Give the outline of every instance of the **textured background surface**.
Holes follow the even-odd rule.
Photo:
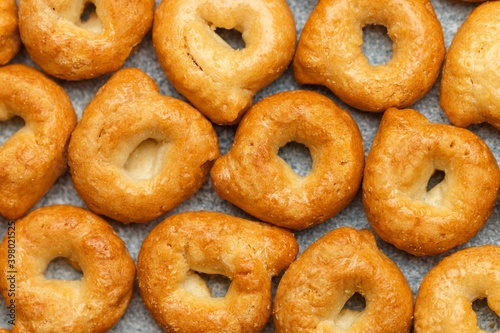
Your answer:
[[[486,244],[500,244],[498,226],[500,218],[497,206],[485,227],[470,241],[464,245],[441,255],[426,257],[415,257],[397,249],[377,238],[379,247],[402,269],[415,294],[424,275],[443,257],[461,248]],[[325,88],[314,86],[301,87],[295,81],[290,67],[283,76],[255,96],[254,102],[278,92],[304,88],[313,89],[329,97],[351,112],[363,135],[366,156],[376,133],[382,115],[362,112],[348,107]],[[295,232],[302,252],[313,242],[329,231],[341,226],[351,226],[359,229],[370,227],[361,203],[361,190],[354,201],[336,216],[324,223],[303,231]],[[149,32],[138,49],[126,62],[124,67],[138,67],[148,74],[160,85],[162,94],[183,99],[166,78],[156,59]],[[194,196],[182,203],[167,215],[193,210],[204,210],[217,211],[241,217],[252,218],[238,208],[219,198],[213,190],[209,179]],[[448,0],[432,0],[437,15],[443,26],[446,47],[449,47],[454,35],[467,16],[477,4]],[[142,302],[136,284],[133,298],[127,312],[111,331],[116,332],[162,332],[161,328],[156,324]],[[381,64],[389,60],[392,52],[391,42],[381,27],[366,27],[364,37],[364,52],[372,64]],[[58,81],[66,90],[70,96],[79,118],[84,108],[101,86],[108,80],[111,74],[96,79],[79,82],[68,82]],[[34,208],[55,204],[71,204],[84,207],[84,203],[73,189],[70,174],[63,175]],[[161,218],[144,225],[125,225],[111,221],[110,222],[121,238],[125,241],[132,256],[136,260],[142,242],[146,236],[163,218]],[[439,105],[439,79],[429,94],[412,106],[433,122],[450,123]],[[311,162],[307,149],[297,144],[289,144],[280,150],[280,155],[300,174],[305,175],[311,166]],[[317,0],[288,0],[296,21],[296,25],[299,35],[309,15],[316,4]],[[486,124],[468,127],[486,141],[498,160],[500,156],[498,131],[491,126]],[[477,305],[480,315],[482,329],[493,331],[499,328],[500,321],[482,302]],[[49,266],[47,276],[54,278],[77,278],[81,277],[59,260]],[[219,139],[221,154],[226,153],[232,143],[236,126],[227,127],[215,126]],[[22,121],[12,120],[0,124],[0,144],[22,126]],[[11,63],[22,63],[36,67],[24,49]],[[214,291],[228,287],[224,280],[209,279]],[[5,307],[0,307],[0,327],[8,327]],[[6,220],[0,217],[0,236],[6,233]],[[274,332],[271,320],[263,332]],[[273,280],[274,290],[278,286],[279,277]]]

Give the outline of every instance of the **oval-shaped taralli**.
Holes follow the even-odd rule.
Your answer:
[[[500,22],[498,18],[500,14],[500,3],[492,1],[481,5],[474,10],[460,28],[452,41],[443,70],[440,95],[440,102],[443,109],[453,124],[464,127],[473,124],[487,122],[500,129],[500,63],[499,59],[500,51]]]
[[[441,253],[466,242],[474,236],[486,222],[492,213],[499,192],[500,182],[500,172],[495,158],[488,147],[481,138],[468,130],[450,125],[429,122],[424,116],[411,109],[404,110],[388,109],[384,115],[368,156],[363,179],[363,205],[369,221],[375,232],[383,239],[401,249],[415,255],[431,255]],[[444,179],[432,189],[428,189],[428,182],[437,170],[445,174]]]
[[[126,310],[132,296],[135,271],[135,264],[123,242],[107,222],[88,211],[74,206],[62,205],[45,207],[37,209],[15,223],[15,293],[9,293],[10,286],[8,277],[12,269],[9,265],[9,242],[12,238],[7,234],[0,245],[0,290],[8,305],[13,299],[16,307],[16,316],[12,331],[16,333],[49,333],[65,331],[78,333],[105,332],[112,328]],[[44,273],[49,263],[59,257],[67,258],[72,265],[83,272],[82,280],[70,281],[47,278]]]
[[[0,65],[3,65],[9,62],[19,51],[21,47],[21,40],[19,35],[18,22],[18,14],[16,0],[4,0],[0,2],[0,18],[1,16],[0,25]]]
[[[472,307],[472,303],[477,300],[486,298],[490,308],[500,315],[500,247],[493,245],[485,245],[478,247],[468,248],[457,252],[445,258],[434,267],[424,278],[419,288],[415,305],[415,333],[468,333],[485,332],[478,327],[477,315]]]
[[[153,42],[157,57],[166,75],[178,91],[182,94],[199,110],[212,121],[220,125],[237,123],[243,114],[252,104],[252,98],[256,93],[279,77],[287,68],[293,57],[296,41],[296,30],[293,15],[285,0],[164,0],[156,10],[153,29]],[[241,32],[246,46],[240,50],[233,49],[215,32],[216,28],[233,29]]]
[[[302,31],[293,64],[296,81],[302,84],[323,84],[346,103],[361,110],[376,112],[382,112],[391,107],[407,107],[425,95],[432,87],[438,76],[446,52],[442,28],[429,0],[320,0],[314,9]],[[363,53],[363,26],[373,24],[385,26],[389,36],[393,42],[393,56],[387,64],[376,66],[371,66]]]
[[[284,229],[215,212],[185,212],[169,217],[157,226],[146,238],[139,253],[137,271],[139,287],[143,300],[154,318],[166,332],[228,332],[260,332],[268,321],[271,309],[271,278],[286,268],[295,258],[298,252],[298,245],[292,233]],[[229,278],[232,282],[224,298],[213,298],[205,282],[197,273],[220,274]]]
[[[76,125],[76,115],[69,97],[63,89],[39,71],[24,65],[11,65],[0,68],[0,122],[16,116],[21,117],[26,125],[0,146],[0,214],[10,219],[18,219],[28,212],[50,188],[56,180],[67,169],[67,145],[71,133]]]
[[[49,74],[65,80],[77,80],[88,79],[119,70],[127,58],[137,47],[152,25],[155,0],[64,0],[19,0],[19,19],[20,35],[25,46],[33,61]]]
[[[395,264],[377,248],[375,237],[368,229],[358,230],[344,227],[331,231],[308,247],[289,268],[282,277],[275,296],[273,317],[277,333],[292,332],[348,332],[408,333],[411,327],[413,311],[413,294],[403,274]],[[365,298],[366,306],[361,312],[342,308],[345,304],[356,292]]]
[[[197,191],[205,181],[213,160],[219,156],[217,136],[210,122],[195,109],[183,101],[159,94],[159,88],[153,80],[139,69],[129,68],[117,72],[99,91],[94,98],[87,106],[72,136],[69,147],[69,161],[74,187],[89,208],[96,213],[105,215],[124,223],[136,222],[145,223],[165,214]]]
[[[229,152],[216,161],[211,171],[212,182],[215,190],[221,197],[231,202],[261,220],[291,229],[303,229],[325,221],[335,215],[353,199],[360,185],[364,164],[364,154],[363,141],[359,130],[351,115],[325,96],[309,91],[290,91],[276,94],[262,100],[249,110],[242,120],[237,130],[234,142]],[[313,167],[309,174],[303,177],[295,173],[285,161],[278,156],[279,148],[291,141],[302,143],[309,148],[313,162]]]

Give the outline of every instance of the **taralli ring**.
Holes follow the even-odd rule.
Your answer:
[[[185,102],[159,94],[159,88],[153,80],[140,70],[131,68],[119,71],[102,87],[86,108],[72,136],[69,148],[69,161],[74,187],[91,210],[125,223],[136,222],[147,222],[165,214],[197,191],[205,181],[213,160],[219,156],[217,136],[210,122]]]
[[[431,123],[425,117],[414,110],[389,109],[385,113],[367,159],[363,183],[363,205],[369,221],[375,232],[383,239],[401,249],[415,255],[431,255],[441,253],[468,241],[480,230],[492,213],[498,195],[500,183],[500,172],[496,161],[487,145],[475,134],[465,129],[443,124]],[[438,184],[428,190],[428,182],[437,171],[444,172],[444,179]]]
[[[485,245],[478,247],[468,248],[457,252],[445,258],[426,275],[420,285],[416,299],[415,308],[415,333],[470,333],[485,332],[478,327],[477,315],[472,307],[472,303],[477,300],[486,298],[488,305],[496,314],[500,314],[500,277],[499,273],[500,261],[500,247],[492,245]]]
[[[406,333],[410,331],[413,312],[413,295],[409,285],[399,268],[377,248],[375,238],[369,230],[364,229],[359,232],[352,228],[340,228],[330,232],[312,244],[287,270],[280,281],[274,301],[274,322],[277,333],[290,332],[375,332]],[[365,298],[366,306],[362,312],[343,308],[345,304],[356,292]]]
[[[77,80],[88,79],[119,70],[127,58],[136,48],[151,27],[155,2],[154,0],[61,0],[57,1],[43,0],[19,0],[19,24],[21,37],[24,44],[33,61],[49,74],[65,80]]]
[[[276,79],[285,71],[292,59],[295,50],[296,38],[296,29],[292,13],[285,0],[209,0],[205,1],[193,0],[163,0],[156,11],[153,29],[153,42],[157,57],[166,75],[178,91],[186,97],[190,102],[213,122],[223,125],[237,123],[242,115],[252,104],[252,98],[260,90]],[[246,45],[242,50],[235,50],[224,41],[214,30],[218,28],[239,30]]]
[[[487,122],[500,129],[500,63],[498,59],[500,52],[500,9],[500,2],[488,2],[477,7],[470,15],[460,28],[452,41],[443,70],[440,97],[441,106],[453,124],[464,127],[473,124]]]
[[[430,90],[438,76],[445,54],[444,38],[442,29],[429,0],[397,0],[393,1],[371,0],[320,0],[310,16],[301,34],[294,61],[294,74],[297,81],[302,84],[323,84],[346,103],[361,110],[376,112],[382,112],[391,107],[407,107],[422,97]],[[386,26],[389,37],[393,40],[393,57],[386,65],[372,66],[363,53],[363,27],[370,24]]]
[[[168,218],[157,226],[146,238],[139,253],[137,268],[139,288],[144,302],[158,324],[167,332],[260,332],[268,321],[271,307],[271,277],[276,276],[294,260],[298,252],[298,245],[292,233],[283,229],[214,212],[185,212]],[[227,277],[232,281],[224,298],[212,298],[210,290],[198,273],[219,274]]]
[[[234,142],[229,152],[216,161],[211,171],[212,182],[215,190],[221,197],[231,202],[261,220],[291,229],[303,229],[325,221],[335,215],[353,199],[360,185],[364,164],[364,155],[363,140],[356,124],[348,112],[340,108],[332,101],[326,97],[317,93],[308,91],[291,91],[277,94],[259,101],[243,118],[237,130]],[[291,141],[301,143],[309,148],[313,162],[313,168],[307,176],[302,177],[295,173],[286,162],[277,155],[280,148]]]
[[[76,124],[76,115],[69,97],[63,89],[40,72],[24,65],[12,65],[0,68],[0,121],[4,121],[16,116],[23,118],[25,126],[0,146],[0,214],[9,219],[16,219],[22,217],[49,189],[56,180],[66,169],[66,150],[70,135]]]
[[[92,333],[105,332],[112,328],[126,310],[132,295],[135,272],[135,265],[124,243],[116,234],[108,223],[95,215],[81,208],[65,205],[44,207],[34,211],[13,224],[12,233],[7,233],[0,245],[0,288],[8,307],[14,299],[16,309],[15,322],[11,330],[15,333],[49,333],[58,332]],[[83,279],[74,281],[47,279],[44,272],[50,262],[59,257],[66,258],[83,272]],[[15,260],[15,280],[9,279],[13,273],[8,264]],[[15,293],[10,292],[12,282],[15,286]],[[15,252],[9,251],[14,243]]]
[[[19,34],[18,24],[17,5],[15,0],[2,0],[0,3],[0,65],[3,65],[7,63],[17,54],[21,47],[21,40]]]

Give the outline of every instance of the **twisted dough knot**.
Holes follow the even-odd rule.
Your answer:
[[[66,148],[70,135],[76,124],[76,115],[69,97],[63,89],[40,72],[24,65],[12,65],[0,68],[0,121],[4,121],[16,116],[22,117],[26,125],[0,147],[0,214],[10,219],[15,219],[19,218],[32,208],[66,169]]]
[[[178,91],[182,94],[198,109],[212,121],[218,124],[232,124],[238,122],[243,113],[251,106],[253,95],[276,79],[284,72],[291,61],[295,50],[296,30],[292,13],[285,0],[203,0],[168,0],[161,3],[156,11],[153,29],[153,42],[158,59],[167,76]],[[246,45],[244,49],[234,50],[214,31],[217,27],[239,30]]]
[[[119,70],[129,55],[135,50],[147,31],[151,28],[155,3],[153,0],[20,0],[19,9],[19,23],[21,37],[26,48],[31,57],[43,70],[52,75],[65,80],[77,80],[88,79]],[[82,17],[82,13],[94,5],[95,9],[86,20]]]
[[[143,300],[156,321],[168,332],[260,332],[268,320],[271,306],[271,278],[286,268],[295,258],[298,252],[298,245],[292,233],[283,229],[214,212],[186,212],[169,217],[157,226],[146,238],[139,253],[137,270],[139,287]],[[225,275],[232,281],[225,298],[212,298],[206,284],[196,272]]]
[[[15,291],[16,318],[13,332],[51,333],[56,332],[105,332],[112,328],[125,311],[132,296],[135,268],[134,262],[130,256],[124,243],[117,235],[108,223],[86,210],[74,206],[63,205],[44,207],[36,210],[16,222],[15,227],[16,293]],[[80,281],[70,281],[47,279],[44,272],[50,262],[57,257],[65,257],[84,273]],[[0,246],[0,276],[0,289],[8,305],[10,300],[7,276],[12,269],[8,267],[9,239],[7,234]]]
[[[119,71],[103,86],[85,109],[81,119],[73,133],[69,147],[70,166],[75,188],[90,209],[125,223],[136,222],[147,222],[165,214],[197,191],[205,180],[214,159],[219,156],[217,136],[210,122],[203,117],[198,111],[182,101],[159,94],[159,88],[154,81],[139,69],[130,68]]]
[[[375,237],[367,228],[358,232],[352,228],[343,227],[329,232],[306,249],[284,274],[278,287],[274,301],[274,321],[277,333],[286,332],[381,332],[402,333],[410,331],[413,312],[413,294],[403,274],[395,264],[377,248]],[[366,308],[361,312],[342,308],[355,293],[359,293],[366,301]]]
[[[472,307],[472,303],[477,300],[487,298],[488,306],[499,315],[500,311],[500,276],[499,272],[500,262],[500,247],[492,245],[482,245],[484,246],[470,248],[459,251],[446,257],[427,274],[420,285],[415,304],[415,333],[453,333],[458,332],[469,333],[485,332],[478,327],[477,316]]]
[[[307,21],[301,34],[293,65],[296,81],[302,84],[321,84],[326,86],[344,102],[356,108],[367,111],[382,112],[391,107],[407,107],[425,95],[432,87],[438,76],[446,52],[442,28],[429,0],[320,0]],[[393,57],[386,65],[371,66],[362,51],[363,39],[363,27],[369,24],[378,24],[387,27],[387,32],[393,43]]]
[[[363,203],[369,221],[374,230],[381,238],[414,255],[430,255],[444,252],[467,241],[475,235],[491,215],[498,195],[500,184],[500,173],[496,160],[487,145],[477,136],[468,130],[448,125],[432,123],[415,110],[388,109],[384,115],[366,162],[363,184]],[[445,176],[443,181],[428,191],[427,186],[430,178],[438,170],[443,171]]]

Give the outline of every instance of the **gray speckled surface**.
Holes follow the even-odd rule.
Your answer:
[[[415,257],[399,250],[377,238],[379,246],[403,271],[415,294],[424,275],[443,257],[461,248],[486,244],[500,244],[499,232],[500,214],[497,206],[485,227],[469,242],[444,254],[426,257]],[[362,206],[360,191],[355,200],[336,216],[322,224],[296,233],[301,252],[317,239],[329,231],[341,226],[351,226],[357,228],[370,228]],[[154,79],[160,85],[162,94],[183,99],[166,78],[156,58],[149,33],[136,51],[125,63],[124,67],[139,67]],[[208,179],[203,186],[194,196],[182,203],[168,215],[191,210],[206,210],[217,211],[241,217],[250,218],[245,212],[218,197],[214,191]],[[127,312],[110,332],[162,332],[161,328],[156,324],[145,307],[139,295],[136,284],[133,298]],[[437,15],[443,26],[447,49],[455,33],[476,4],[450,0],[432,0]],[[347,106],[325,88],[314,86],[308,86],[304,89],[313,89],[329,97],[351,112],[362,133],[367,155],[379,124],[382,114],[372,114],[358,111]],[[80,82],[66,82],[58,81],[66,90],[70,96],[79,118],[86,104],[91,100],[98,89],[109,79],[110,74],[96,79]],[[365,28],[365,38],[364,51],[372,64],[379,64],[389,60],[391,53],[391,42],[384,34],[384,28]],[[84,207],[84,203],[73,189],[70,174],[63,175],[34,208],[55,204],[71,204]],[[113,227],[126,243],[132,256],[136,260],[143,238],[163,219],[161,218],[141,226],[137,224],[127,225],[110,221]],[[439,105],[439,79],[427,96],[412,106],[433,122],[450,123]],[[299,144],[290,144],[281,149],[280,153],[299,174],[307,173],[312,165],[306,149]],[[290,67],[283,76],[255,96],[254,102],[280,91],[294,90],[302,88],[294,79]],[[295,17],[299,34],[317,0],[288,0]],[[491,126],[485,124],[473,126],[469,128],[485,140],[498,160],[500,156],[498,131]],[[232,142],[236,126],[225,127],[215,126],[219,139],[220,150],[222,154],[227,152]],[[81,277],[59,261],[49,267],[47,274],[52,277],[76,279]],[[483,313],[482,328],[493,331],[499,328],[499,322],[493,313],[486,310],[485,301],[476,306]],[[22,121],[18,119],[0,123],[0,144],[22,126]],[[10,63],[22,63],[36,67],[24,50]],[[0,327],[8,327],[5,307],[0,307]],[[6,220],[0,216],[0,236],[6,233]],[[263,332],[274,332],[271,320]],[[275,290],[280,279],[275,277],[273,287]],[[223,288],[225,284],[214,283],[214,288]],[[491,323],[496,324],[494,328],[489,327]]]

